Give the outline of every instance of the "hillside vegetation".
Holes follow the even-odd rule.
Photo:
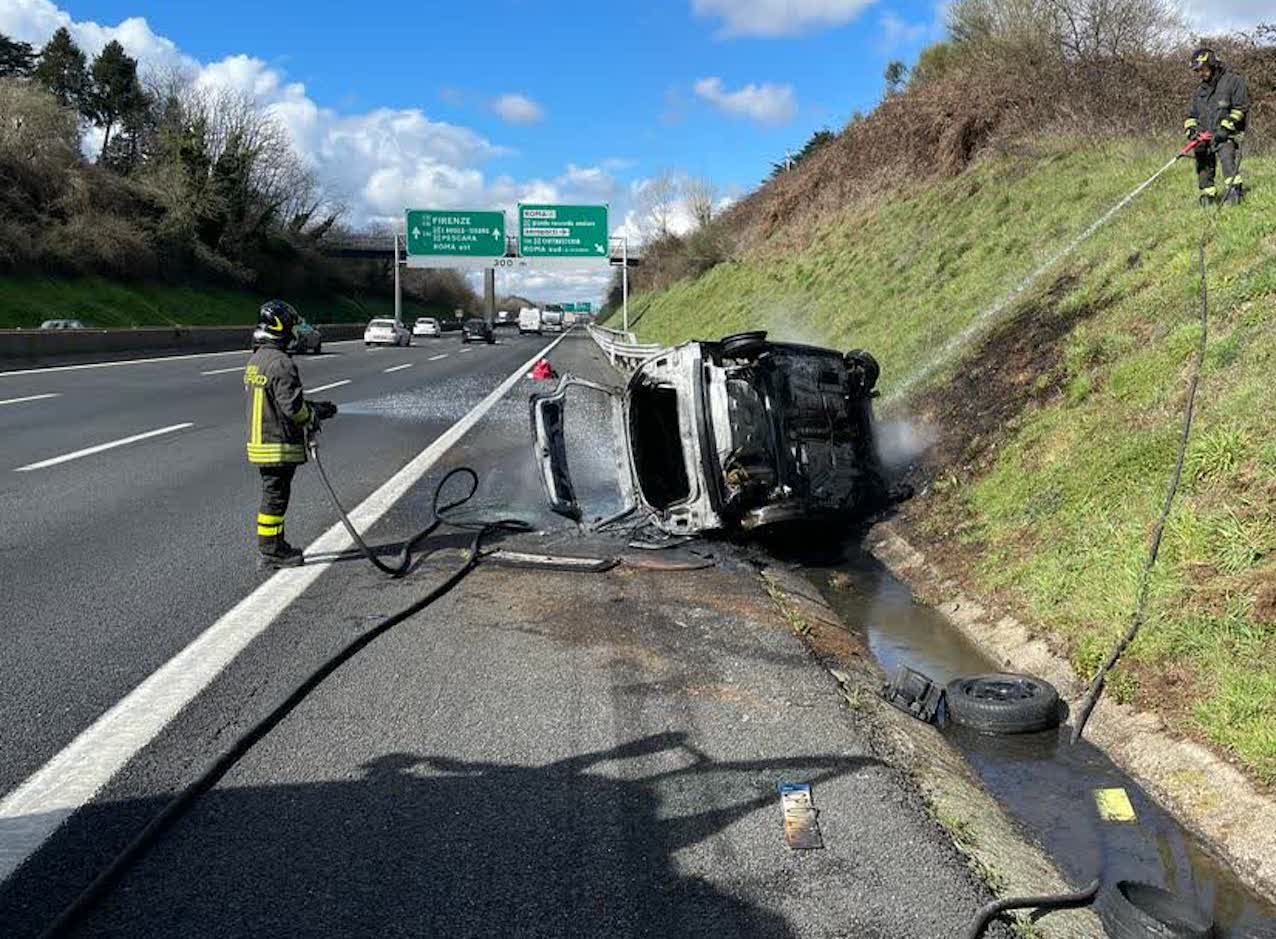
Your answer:
[[[1231,755],[1258,779],[1276,784],[1276,433],[1270,417],[1276,322],[1276,159],[1251,146],[1244,166],[1249,198],[1239,208],[1199,209],[1190,161],[1181,162],[1088,241],[1020,292],[1024,279],[1161,166],[1179,148],[1178,119],[1167,118],[1161,134],[1107,133],[1101,145],[1060,128],[1055,100],[1039,104],[1039,130],[1016,106],[1014,119],[964,136],[953,129],[961,111],[938,112],[907,165],[923,168],[905,183],[879,186],[880,166],[857,171],[847,160],[857,127],[882,126],[907,109],[912,88],[887,104],[716,222],[727,250],[705,270],[676,270],[676,245],[656,247],[667,275],[649,280],[630,306],[641,337],[669,343],[764,327],[776,337],[870,349],[883,364],[882,438],[911,445],[920,492],[900,518],[912,538],[970,592],[1025,619],[1088,678],[1127,625],[1149,539],[1174,461],[1192,359],[1199,339],[1197,245],[1207,232],[1211,317],[1209,345],[1183,488],[1171,518],[1154,581],[1148,622],[1110,687],[1115,696],[1164,713],[1172,726]],[[1249,48],[1251,92],[1269,110],[1276,94],[1271,43]],[[1180,60],[1176,91],[1130,117],[1129,126],[1154,125],[1183,102],[1190,87]],[[973,52],[960,67],[971,83],[981,74]],[[1155,76],[1162,60],[1153,56],[1137,67]],[[935,358],[954,337],[965,337],[946,358]],[[954,133],[970,145],[945,150]]]

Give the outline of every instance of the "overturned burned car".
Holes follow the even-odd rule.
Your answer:
[[[692,341],[642,361],[622,390],[565,376],[554,392],[531,396],[531,419],[536,459],[550,506],[558,513],[580,522],[582,513],[569,472],[564,422],[568,392],[574,387],[609,395],[617,444],[617,469],[626,511],[644,510],[658,528],[673,535],[737,529],[750,530],[796,521],[834,523],[871,513],[885,504],[889,496],[875,447],[871,403],[880,368],[871,355],[859,350],[846,353],[805,345],[767,341],[765,331],[732,335],[716,342]]]

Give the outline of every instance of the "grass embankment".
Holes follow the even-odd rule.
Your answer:
[[[0,328],[34,328],[47,319],[76,318],[98,327],[245,325],[255,322],[257,308],[269,297],[251,292],[214,287],[115,282],[99,278],[67,279],[36,279],[0,278]],[[360,322],[376,316],[393,316],[393,300],[389,297],[368,297],[323,296],[317,297],[287,297],[311,323]],[[405,300],[403,313],[405,320],[442,313]]]
[[[1175,455],[1190,366],[1198,340],[1196,250],[1201,228],[1209,226],[1210,338],[1183,491],[1171,517],[1152,589],[1149,621],[1112,687],[1117,697],[1162,711],[1181,729],[1230,753],[1259,779],[1276,784],[1276,424],[1272,419],[1276,349],[1276,209],[1276,158],[1249,158],[1243,172],[1255,185],[1245,206],[1215,214],[1196,207],[1191,164],[1179,164],[1084,246],[1017,298],[1000,327],[973,342],[888,411],[918,415],[936,434],[929,491],[907,510],[908,526],[966,587],[1013,609],[1052,637],[1083,675],[1090,676],[1129,620],[1138,577]],[[1130,144],[1100,152],[1039,143],[1034,150],[983,161],[957,177],[846,216],[815,231],[805,248],[783,256],[758,253],[656,294],[639,297],[632,310],[642,337],[670,342],[766,326],[774,335],[871,350],[882,361],[887,396],[944,344],[993,308],[1021,279],[1166,161],[1165,145]]]

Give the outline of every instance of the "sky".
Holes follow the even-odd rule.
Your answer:
[[[63,24],[90,56],[114,38],[147,69],[182,68],[204,85],[239,89],[271,108],[326,188],[347,205],[351,225],[401,221],[404,208],[505,209],[511,216],[518,201],[609,203],[613,232],[641,238],[640,192],[648,180],[664,172],[708,178],[728,201],[754,188],[788,149],[796,150],[818,128],[840,129],[856,110],[869,111],[881,97],[885,64],[896,58],[911,64],[924,46],[942,37],[942,0],[511,0],[472,3],[390,0],[368,3],[280,0],[62,0],[0,0],[0,33],[40,46]],[[606,271],[502,274],[499,293],[525,293],[546,300],[600,299],[609,275]],[[1209,15],[1228,25],[1249,25],[1266,14],[1271,0],[1211,0]]]

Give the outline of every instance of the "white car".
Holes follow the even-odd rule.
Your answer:
[[[531,307],[525,307],[520,310],[518,321],[518,327],[520,335],[530,333],[542,334],[543,330],[541,312],[539,308]]]
[[[433,318],[418,318],[413,325],[412,336],[420,336],[437,337],[441,336],[441,328],[437,319]]]
[[[412,335],[406,328],[392,319],[373,319],[368,324],[365,330],[364,337],[365,346],[369,347],[375,344],[402,346],[410,346]]]

